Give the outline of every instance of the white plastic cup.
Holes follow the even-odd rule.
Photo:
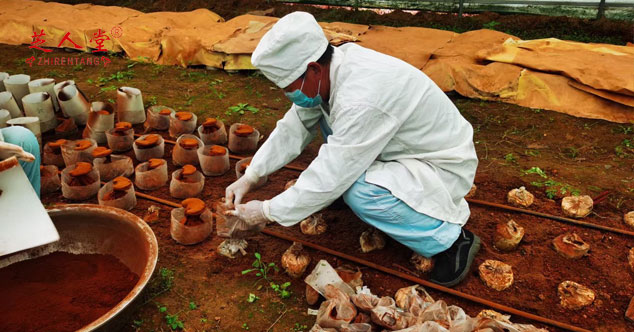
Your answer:
[[[28,83],[30,93],[41,92],[46,92],[50,94],[55,111],[59,111],[60,109],[59,103],[56,96],[54,89],[55,84],[55,80],[51,78],[42,78],[33,80]]]
[[[192,113],[192,118],[186,121],[182,121],[175,117],[176,112],[170,115],[170,120],[169,133],[171,137],[176,138],[184,134],[192,134],[196,129],[197,120],[197,116]]]
[[[230,128],[229,132],[228,147],[230,151],[235,153],[242,154],[247,154],[255,152],[257,149],[260,134],[258,130],[254,128],[254,132],[246,137],[241,137],[234,134],[240,124],[242,123],[234,123]]]
[[[130,210],[134,208],[137,202],[134,187],[134,185],[127,189],[125,195],[119,198],[111,200],[104,200],[105,195],[113,190],[113,182],[109,180],[98,192],[98,201],[99,205],[106,206],[110,206],[126,210]]]
[[[8,110],[11,115],[11,118],[23,117],[23,114],[11,92],[7,91],[2,91],[0,94],[0,108]]]
[[[144,161],[135,168],[135,185],[139,188],[143,190],[154,190],[159,188],[167,184],[168,178],[168,173],[167,162],[165,162],[160,166],[154,169],[148,169],[149,163]]]
[[[8,110],[4,109],[0,109],[0,128],[3,128],[7,126],[7,121],[11,119],[11,114]]]
[[[204,145],[197,150],[198,157],[200,162],[200,166],[203,172],[207,176],[219,176],[225,174],[230,168],[229,154],[228,149],[225,148],[225,154],[221,156],[213,156],[209,155],[209,151],[212,145]]]
[[[85,186],[71,186],[68,184],[71,180],[72,177],[69,175],[70,171],[74,170],[75,166],[74,164],[67,167],[62,171],[61,183],[62,181],[62,194],[64,198],[72,200],[85,200],[90,198],[96,195],[99,190],[100,186],[100,178],[98,170],[93,169],[86,175],[95,181]]]
[[[59,190],[61,186],[61,182],[60,177],[57,166],[53,165],[46,165],[41,167],[44,169],[41,172],[41,193],[43,194],[55,192]]]
[[[90,104],[81,90],[76,86],[74,81],[70,80],[59,83],[53,87],[62,110],[65,115],[74,119],[77,125],[85,125],[90,111]]]
[[[202,191],[204,187],[205,178],[201,172],[197,171],[189,177],[193,177],[194,182],[189,182],[183,181],[179,179],[182,172],[182,168],[172,172],[172,177],[170,183],[170,195],[175,198],[185,199],[198,196]]]
[[[114,129],[109,129],[111,130],[106,131],[106,137],[108,144],[109,148],[116,152],[123,152],[131,150],[133,148],[134,140],[134,129],[130,128],[129,130],[125,131],[123,135],[119,135],[114,133]]]
[[[127,156],[123,155],[110,155],[111,162],[106,162],[106,158],[102,157],[93,159],[93,167],[99,171],[100,175],[102,181],[109,181],[119,176],[130,177],[134,172],[134,166],[131,158]]]
[[[220,128],[213,132],[208,134],[204,133],[204,129],[202,125],[198,127],[198,134],[202,141],[206,145],[225,145],[227,142],[227,134],[225,125],[222,121],[218,120],[216,121],[220,126]]]
[[[238,179],[244,175],[242,171],[242,167],[245,163],[249,163],[252,159],[252,157],[248,157],[240,160],[236,163],[235,168],[236,175],[237,179]],[[268,176],[264,176],[256,183],[254,187],[257,188],[263,186],[267,181],[268,180]]]
[[[97,143],[93,140],[88,138],[83,140],[88,140],[91,142],[91,146],[86,149],[82,150],[75,150],[75,145],[77,141],[68,141],[61,146],[61,150],[63,159],[66,166],[71,166],[78,162],[87,162],[92,163],[94,158],[92,155],[92,151],[97,147]]]
[[[213,227],[213,216],[210,210],[206,208],[200,216],[200,219],[204,222],[200,224],[192,226],[187,226],[180,223],[180,221],[185,215],[184,208],[174,208],[171,212],[171,222],[170,229],[171,237],[178,243],[186,245],[190,245],[202,242],[211,234]]]
[[[144,108],[142,94],[139,89],[131,87],[121,87],[117,89],[117,114],[119,122],[129,122],[132,124],[139,124],[146,121],[146,116]]]
[[[8,73],[4,72],[0,72],[0,92],[5,91],[6,91],[6,89],[4,85],[3,81],[10,76]]]
[[[200,147],[204,146],[203,142],[196,136],[191,134],[183,134],[177,139],[172,152],[172,160],[174,164],[180,166],[188,164],[195,165],[199,165],[199,160],[197,151]],[[198,143],[198,147],[191,149],[187,149],[183,148],[180,144],[182,140],[187,138],[191,139],[195,139]]]
[[[30,76],[23,74],[18,74],[16,75],[11,75],[3,80],[6,91],[8,91],[12,93],[19,107],[22,108],[22,98],[29,94],[29,89],[28,84],[30,80]]]
[[[163,158],[164,154],[164,140],[161,136],[159,139],[159,144],[153,147],[147,148],[139,148],[135,141],[133,145],[134,152],[137,160],[143,162],[153,158]],[[148,135],[142,135],[139,139],[145,138]]]
[[[44,133],[55,129],[57,125],[57,119],[55,116],[54,107],[50,96],[48,92],[35,92],[27,95],[22,98],[22,102],[26,116],[38,117],[40,121],[40,130]]]
[[[170,118],[175,112],[175,110],[169,107],[160,105],[156,105],[148,108],[147,111],[147,122],[150,128],[157,130],[168,130],[170,125]],[[170,115],[163,115],[159,113],[164,109],[170,110]]]

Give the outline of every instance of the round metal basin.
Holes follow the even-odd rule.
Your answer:
[[[13,263],[34,258],[58,251],[68,252],[76,254],[106,254],[115,256],[134,273],[139,276],[139,280],[126,297],[106,313],[91,323],[82,328],[77,332],[100,331],[113,331],[118,329],[125,320],[113,318],[124,316],[134,309],[131,305],[145,287],[153,273],[156,265],[158,254],[158,245],[153,231],[142,219],[131,213],[117,208],[88,204],[70,204],[47,210],[60,236],[60,241],[0,258],[0,268],[4,267]]]

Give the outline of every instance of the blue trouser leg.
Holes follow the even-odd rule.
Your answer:
[[[13,127],[2,128],[2,134],[4,137],[4,141],[22,147],[24,151],[31,153],[36,159],[32,162],[19,161],[26,175],[38,196],[40,196],[40,167],[41,161],[39,144],[34,134],[29,130],[23,127],[17,126],[11,126]]]
[[[399,199],[392,195],[389,190],[366,182],[364,172],[343,195],[344,201],[360,219],[378,229],[422,256],[430,257],[446,250],[455,242],[461,231],[461,226],[442,221],[416,211]],[[321,131],[325,142],[332,131],[323,117],[319,121]]]
[[[365,172],[343,195],[344,199],[347,204],[360,219],[383,232],[420,255],[430,257],[446,250],[455,242],[461,232],[461,226],[439,220],[414,210],[405,203],[391,194],[390,190],[365,182]]]

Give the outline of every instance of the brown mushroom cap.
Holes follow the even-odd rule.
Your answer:
[[[109,114],[111,113],[106,110],[98,110],[100,111],[95,111],[97,114],[102,115],[111,115]]]
[[[190,175],[194,174],[197,170],[195,166],[188,164],[187,164],[183,166],[182,169],[181,175]]]
[[[249,162],[242,163],[239,168],[241,173],[244,173],[250,164],[251,161],[247,161]]]
[[[132,128],[132,124],[129,122],[117,122],[114,127],[114,131],[117,132],[123,132],[128,130]]]
[[[143,136],[137,139],[135,142],[139,147],[144,148],[148,148],[153,147],[158,145],[159,143],[160,136],[156,134],[148,134],[150,135]]]
[[[87,149],[92,146],[92,142],[88,140],[80,140],[75,142],[74,150],[78,151],[82,151]]]
[[[171,112],[173,112],[169,109],[165,108],[159,111],[160,116],[161,115],[165,115],[167,116],[171,115]]]
[[[238,125],[238,126],[234,132],[235,135],[241,137],[247,137],[251,135],[254,131],[254,128],[250,126],[245,124],[240,124],[242,125]]]
[[[157,168],[161,166],[165,163],[165,160],[162,159],[152,158],[148,160],[148,169],[153,169]]]
[[[218,126],[218,122],[216,118],[208,118],[203,122],[202,126],[206,128],[212,127],[216,127]]]
[[[58,140],[51,142],[48,145],[52,152],[57,152],[61,151],[61,146],[67,142],[67,140],[65,139],[58,139]]]
[[[206,207],[205,203],[201,200],[197,198],[190,198],[183,200],[181,203],[182,205],[185,209],[185,215],[188,216],[194,216],[199,215],[204,211]]]
[[[184,148],[187,149],[193,149],[198,148],[198,144],[199,144],[198,140],[197,140],[193,138],[184,138],[179,141],[179,145]]]
[[[113,189],[116,191],[125,191],[132,187],[132,182],[127,178],[122,176],[120,176],[113,179]]]
[[[212,156],[222,156],[226,154],[226,148],[223,147],[218,145],[212,145],[210,149],[209,150],[209,155]]]
[[[95,158],[105,157],[110,156],[113,151],[111,149],[104,147],[96,147],[92,152],[92,156]]]
[[[78,162],[73,170],[69,172],[69,175],[73,177],[77,177],[85,175],[89,173],[92,169],[93,168],[91,164],[86,162]]]
[[[183,111],[181,112],[176,112],[175,115],[176,118],[182,121],[187,121],[192,119],[193,118],[193,114],[190,112]]]

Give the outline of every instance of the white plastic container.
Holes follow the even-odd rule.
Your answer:
[[[62,183],[62,194],[64,198],[72,200],[86,200],[96,195],[99,190],[100,186],[100,179],[99,172],[94,168],[86,175],[95,181],[87,185],[83,186],[72,186],[68,184],[73,178],[68,174],[75,168],[75,164],[72,165],[67,167],[62,171],[61,181]]]
[[[111,104],[102,102],[91,102],[91,107],[85,129],[84,129],[82,137],[94,139],[98,144],[106,144],[107,142],[106,132],[114,127],[114,109]],[[103,112],[101,111],[106,111],[107,113]]]
[[[45,165],[41,167],[40,173],[41,177],[41,185],[40,190],[41,194],[45,194],[55,192],[59,190],[61,186],[60,176],[58,172],[58,167],[54,165]]]
[[[131,150],[133,148],[134,140],[134,129],[130,128],[121,135],[117,133],[112,129],[106,131],[106,136],[109,148],[116,152],[123,152]]]
[[[255,152],[257,150],[258,142],[260,137],[260,133],[257,129],[253,128],[255,130],[250,135],[245,137],[237,136],[235,132],[242,123],[234,123],[230,128],[229,132],[228,147],[231,152],[241,154],[247,154]]]
[[[22,117],[23,113],[17,103],[11,92],[7,91],[2,91],[0,94],[0,108],[8,110],[12,118]]]
[[[188,176],[193,180],[192,182],[184,181],[180,179],[183,169],[178,169],[172,173],[172,177],[170,183],[170,195],[175,198],[182,198],[180,199],[195,197],[199,195],[202,191],[204,187],[205,178],[201,172],[197,171],[193,174]]]
[[[59,150],[52,148],[50,145],[51,142],[47,142],[44,146],[42,154],[42,164],[49,165],[54,165],[60,168],[65,168],[65,163],[61,151],[61,145]]]
[[[225,124],[221,120],[217,120],[217,123],[220,128],[215,131],[211,133],[204,133],[205,129],[202,125],[198,127],[198,134],[202,141],[206,145],[225,145],[227,142],[227,134]]]
[[[46,92],[50,94],[55,111],[60,111],[60,107],[56,95],[54,88],[55,84],[55,80],[51,78],[41,78],[39,79],[33,80],[28,83],[30,93],[41,92]]]
[[[113,190],[113,182],[109,181],[99,190],[98,195],[98,201],[99,205],[110,206],[126,210],[130,210],[134,208],[137,202],[134,187],[133,185],[125,191],[125,195],[119,198],[114,199],[104,200],[105,195]]]
[[[40,129],[43,133],[54,130],[57,125],[57,119],[55,116],[54,108],[51,97],[47,92],[35,92],[27,95],[22,98],[22,102],[26,116],[30,116],[39,118],[40,124]]]
[[[197,122],[197,116],[189,111],[192,115],[191,119],[184,121],[181,120],[176,117],[176,113],[170,114],[170,120],[169,133],[171,137],[176,138],[184,134],[191,134],[195,131]]]
[[[5,109],[0,109],[0,128],[3,128],[7,126],[7,121],[11,119],[11,115],[9,111]]]
[[[204,222],[200,224],[191,226],[187,226],[180,223],[180,221],[185,215],[185,208],[174,208],[171,212],[171,221],[170,232],[173,239],[180,244],[190,245],[202,242],[211,234],[213,227],[213,216],[208,208],[200,215],[200,219]]]
[[[93,159],[92,155],[92,151],[97,147],[97,143],[91,139],[80,139],[82,140],[69,141],[62,145],[61,148],[62,156],[67,167],[73,165],[78,162],[82,161],[92,163]],[[75,148],[77,143],[85,140],[90,141],[91,145],[87,149],[81,150],[76,150]]]
[[[0,92],[2,91],[6,91],[6,89],[4,85],[3,81],[10,76],[8,73],[4,72],[0,72]]]
[[[203,142],[196,136],[191,134],[182,134],[176,141],[176,143],[172,151],[172,160],[174,164],[180,166],[188,164],[195,165],[199,165],[199,160],[197,151],[200,147],[204,146]],[[195,148],[187,149],[180,145],[184,139],[194,139],[198,144]]]
[[[154,158],[158,159],[164,157],[164,139],[159,135],[158,145],[152,147],[146,148],[140,148],[136,142],[133,145],[134,150],[135,154],[137,160],[142,162]],[[142,140],[149,135],[144,135],[136,140]]]
[[[15,75],[11,75],[3,80],[4,84],[6,90],[12,93],[19,107],[23,108],[22,101],[23,97],[29,94],[29,89],[28,84],[30,81],[30,76],[23,74],[19,74]]]
[[[146,116],[144,108],[143,100],[141,91],[139,89],[132,87],[121,87],[117,89],[117,109],[118,121],[123,121],[132,123],[133,125],[142,123],[146,121]]]
[[[147,111],[147,122],[150,128],[157,130],[165,130],[169,129],[170,123],[170,118],[175,112],[175,110],[169,107],[160,105],[156,105],[148,108]],[[170,110],[169,114],[160,114],[164,110]]]
[[[228,149],[223,147],[225,151],[225,155],[210,155],[210,150],[213,145],[204,145],[197,150],[198,157],[200,162],[200,166],[203,172],[207,176],[219,176],[225,174],[230,168],[229,154]]]
[[[243,165],[246,163],[250,163],[252,159],[252,157],[248,157],[240,160],[236,163],[235,168],[236,175],[237,179],[238,179],[244,175],[244,171],[247,169],[245,168],[243,172]],[[256,183],[255,188],[261,187],[262,186],[267,182],[268,176],[264,176]]]
[[[76,86],[74,81],[70,80],[62,82],[55,85],[54,89],[62,111],[66,116],[74,119],[77,125],[85,125],[90,111],[90,104],[82,91]]]
[[[135,169],[135,185],[139,188],[143,190],[154,190],[159,188],[167,184],[168,178],[168,173],[167,162],[164,161],[162,165],[158,167],[153,169],[149,169],[149,162],[144,162],[138,165]]]
[[[100,158],[94,158],[93,163],[93,167],[99,171],[100,175],[102,181],[109,181],[119,176],[130,177],[134,172],[134,166],[131,158],[127,156],[123,155],[109,155],[111,162],[107,162],[107,158],[102,157]]]

